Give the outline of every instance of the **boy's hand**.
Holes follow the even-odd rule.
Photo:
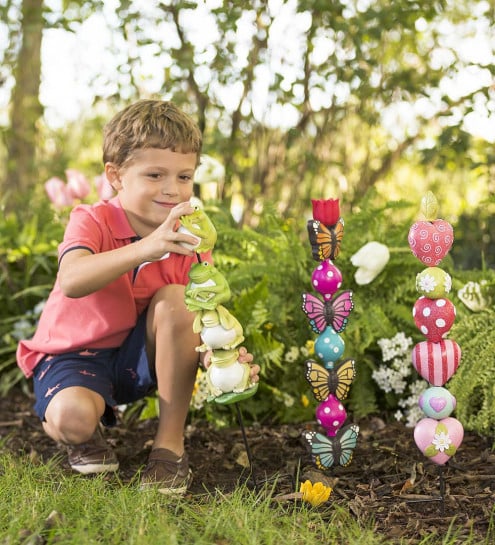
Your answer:
[[[193,214],[195,208],[188,202],[183,202],[172,208],[166,220],[157,228],[151,233],[139,241],[140,249],[142,253],[143,262],[157,261],[163,258],[168,252],[172,252],[188,256],[192,256],[194,252],[179,243],[186,243],[194,246],[197,242],[197,238],[191,235],[178,232],[176,228],[181,216]]]
[[[240,347],[238,361],[241,363],[250,363],[250,378],[252,383],[256,383],[260,381],[259,380],[260,366],[256,364],[253,364],[253,355],[247,351],[246,347]],[[212,352],[210,349],[209,351],[202,353],[200,357],[200,360],[205,369],[208,369],[211,363],[211,358]]]
[[[252,363],[253,361],[253,355],[247,351],[246,347],[239,347],[239,356],[238,361],[241,363],[250,363],[250,372],[251,382],[256,383],[259,381],[260,366]]]

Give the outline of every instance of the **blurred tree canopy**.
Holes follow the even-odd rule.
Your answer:
[[[4,89],[10,90],[9,116],[3,135],[5,166],[1,174],[5,209],[25,210],[26,194],[45,180],[44,175],[65,167],[71,158],[60,149],[69,145],[68,131],[48,132],[39,98],[41,55],[44,33],[56,27],[74,33],[91,17],[102,16],[108,33],[108,49],[114,60],[113,70],[94,75],[94,109],[93,138],[104,122],[95,112],[109,114],[136,98],[159,97],[176,101],[197,120],[205,135],[205,152],[219,159],[226,167],[225,181],[217,188],[220,199],[241,199],[247,224],[267,201],[277,201],[280,214],[303,214],[311,196],[327,197],[345,194],[345,207],[354,208],[367,191],[392,175],[401,176],[404,163],[414,164],[429,184],[437,181],[431,172],[442,172],[450,182],[465,190],[469,180],[481,180],[490,191],[495,159],[491,142],[471,135],[465,122],[478,111],[488,119],[495,107],[493,43],[489,41],[495,10],[487,0],[456,1],[442,0],[347,0],[163,1],[123,0],[105,3],[92,0],[0,0],[0,12],[6,48],[0,51]],[[404,176],[406,196],[422,185]],[[79,137],[75,150],[88,148],[88,134]],[[92,162],[96,171],[99,158],[95,151]]]

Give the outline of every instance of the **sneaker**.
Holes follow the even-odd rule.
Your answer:
[[[75,445],[67,445],[69,463],[72,469],[83,474],[91,474],[117,471],[119,467],[119,463],[114,452],[105,440],[99,427],[89,442]]]
[[[192,480],[192,473],[189,467],[188,458],[186,452],[180,458],[170,450],[162,448],[158,448],[152,450],[149,456],[147,465],[144,469],[141,475],[141,490],[157,489],[161,494],[173,494],[180,495],[185,494],[188,486]]]

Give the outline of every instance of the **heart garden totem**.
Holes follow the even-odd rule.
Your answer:
[[[311,275],[311,283],[318,295],[302,293],[302,309],[306,315],[312,329],[318,336],[315,341],[315,354],[319,359],[306,361],[305,377],[311,387],[314,397],[319,403],[315,412],[317,423],[326,430],[326,435],[316,431],[309,431],[302,433],[317,468],[325,470],[338,465],[345,466],[351,463],[359,432],[359,427],[353,423],[342,428],[348,416],[342,402],[347,396],[351,385],[355,377],[355,364],[353,359],[343,358],[345,343],[341,336],[348,322],[349,315],[354,306],[351,290],[339,291],[343,281],[341,272],[333,263],[340,253],[340,247],[344,232],[344,221],[340,216],[339,199],[330,199],[326,200],[313,200],[313,218],[306,223],[313,258],[318,264]]]
[[[464,433],[462,424],[451,415],[456,406],[456,400],[444,386],[456,371],[461,359],[461,349],[455,341],[446,338],[455,320],[456,313],[454,305],[447,297],[452,285],[450,275],[438,267],[451,248],[454,239],[452,226],[445,220],[437,219],[438,203],[433,193],[429,192],[422,198],[420,211],[422,217],[411,226],[408,236],[408,242],[411,250],[426,268],[416,276],[416,289],[420,295],[413,307],[413,319],[420,332],[425,336],[426,340],[416,344],[412,351],[412,363],[416,371],[431,385],[419,397],[418,403],[425,416],[416,425],[414,431],[414,439],[418,449],[430,460],[442,467],[457,451],[462,442]]]

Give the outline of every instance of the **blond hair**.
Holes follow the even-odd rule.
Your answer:
[[[181,153],[196,153],[199,161],[202,144],[202,135],[195,122],[172,102],[156,100],[141,100],[132,104],[114,116],[104,129],[103,150],[103,163],[111,162],[120,167],[130,160],[135,150],[147,148],[169,149]]]

